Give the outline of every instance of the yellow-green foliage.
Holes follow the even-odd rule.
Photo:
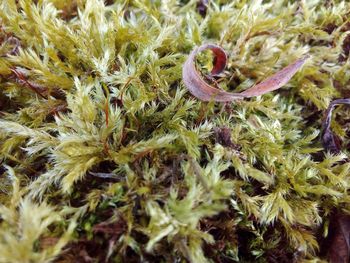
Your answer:
[[[304,0],[300,1],[276,0],[266,1],[258,0],[210,1],[204,18],[198,12],[196,0],[116,0],[105,3],[101,0],[0,0],[0,175],[0,262],[78,262],[90,259],[94,262],[186,262],[254,262],[317,261],[323,256],[319,254],[320,240],[327,235],[330,215],[336,210],[349,211],[350,167],[345,149],[340,155],[324,154],[319,139],[323,111],[332,99],[349,95],[350,63],[348,58],[350,47],[348,12],[350,5],[347,1]],[[203,43],[214,43],[222,46],[229,54],[228,68],[218,81],[223,89],[241,91],[306,54],[310,55],[308,62],[285,87],[270,94],[247,100],[226,104],[201,102],[189,94],[181,81],[182,65],[192,48]],[[350,116],[344,107],[336,110],[343,118],[332,121],[333,130],[348,144],[349,126],[344,125]],[[211,54],[204,54],[197,60],[204,73],[211,65]],[[229,129],[232,142],[228,144],[220,141],[222,126]]]
[[[76,224],[73,217],[69,228],[66,232],[61,233],[57,236],[53,231],[49,232],[48,227],[65,219],[58,212],[44,202],[37,204],[28,198],[22,198],[22,194],[20,190],[19,179],[12,168],[6,167],[8,169],[7,174],[9,180],[12,181],[12,196],[8,205],[0,204],[0,212],[2,221],[0,231],[0,262],[16,262],[21,263],[28,262],[50,262],[61,252],[63,248],[68,242]],[[38,241],[46,235],[50,235],[57,239],[54,245],[39,248]]]

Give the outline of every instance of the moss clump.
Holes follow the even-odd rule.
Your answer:
[[[324,256],[320,247],[327,234],[331,217],[335,211],[350,212],[349,200],[350,177],[346,148],[336,156],[324,151],[319,139],[323,113],[332,99],[349,96],[349,33],[348,12],[350,4],[345,1],[289,1],[285,0],[265,1],[210,1],[205,11],[205,1],[155,0],[108,1],[92,0],[18,0],[1,0],[0,5],[0,159],[2,163],[0,170],[0,262],[292,262],[315,262]],[[305,65],[283,89],[260,97],[226,104],[202,102],[191,96],[181,81],[182,65],[194,47],[207,42],[220,44],[229,54],[229,63],[225,73],[217,80],[223,89],[242,91],[306,54],[311,56]],[[350,116],[345,107],[340,107],[335,112],[343,116],[332,121],[333,131],[348,145],[349,125],[344,125]],[[210,69],[211,57],[209,52],[197,58],[203,71]]]

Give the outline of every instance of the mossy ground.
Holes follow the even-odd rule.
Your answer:
[[[160,0],[101,1],[97,0],[0,0],[0,159],[2,163],[0,170],[0,262],[318,262],[326,258],[325,243],[332,217],[337,211],[350,212],[350,181],[347,154],[350,115],[346,107],[338,107],[332,125],[333,131],[343,139],[343,151],[336,155],[324,152],[319,138],[324,110],[333,99],[347,97],[350,93],[350,45],[349,2],[333,0],[210,1],[205,15],[200,1]],[[311,58],[288,84],[279,90],[256,98],[224,104],[201,102],[188,92],[181,81],[182,65],[193,48],[204,43],[214,43],[222,46],[229,54],[229,63],[224,74],[217,80],[223,89],[241,91],[306,54]],[[205,53],[197,59],[203,73],[211,67],[211,54]]]

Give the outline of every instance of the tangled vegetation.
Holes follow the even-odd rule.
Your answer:
[[[346,262],[350,250],[344,250],[333,226],[344,224],[350,209],[350,166],[348,156],[350,111],[345,105],[334,108],[332,121],[328,123],[342,148],[336,152],[325,149],[320,139],[325,111],[333,99],[347,98],[350,94],[350,27],[349,18],[350,2],[334,0],[232,0],[201,1],[195,0],[117,0],[104,2],[100,0],[0,0],[0,263],[56,262],[277,262]],[[217,79],[207,79],[227,91],[241,92],[305,55],[310,55],[304,65],[282,89],[254,98],[226,103],[200,101],[189,93],[182,81],[183,64],[193,49],[205,43],[216,43],[228,52],[228,66]],[[212,68],[212,55],[209,51],[200,53],[196,66],[203,75]],[[343,261],[336,261],[336,250],[344,252]],[[331,242],[332,235],[337,242]]]

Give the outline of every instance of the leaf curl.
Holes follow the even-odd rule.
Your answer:
[[[287,83],[302,66],[309,57],[309,55],[297,60],[260,83],[240,93],[232,93],[213,87],[204,81],[201,77],[195,66],[195,58],[198,53],[208,49],[212,50],[214,57],[214,64],[209,76],[215,76],[221,73],[226,66],[227,58],[226,52],[219,46],[212,44],[205,44],[194,49],[190,54],[183,66],[183,70],[182,75],[184,84],[194,96],[203,101],[208,101],[227,102],[239,99],[247,98],[261,95],[280,88]]]

